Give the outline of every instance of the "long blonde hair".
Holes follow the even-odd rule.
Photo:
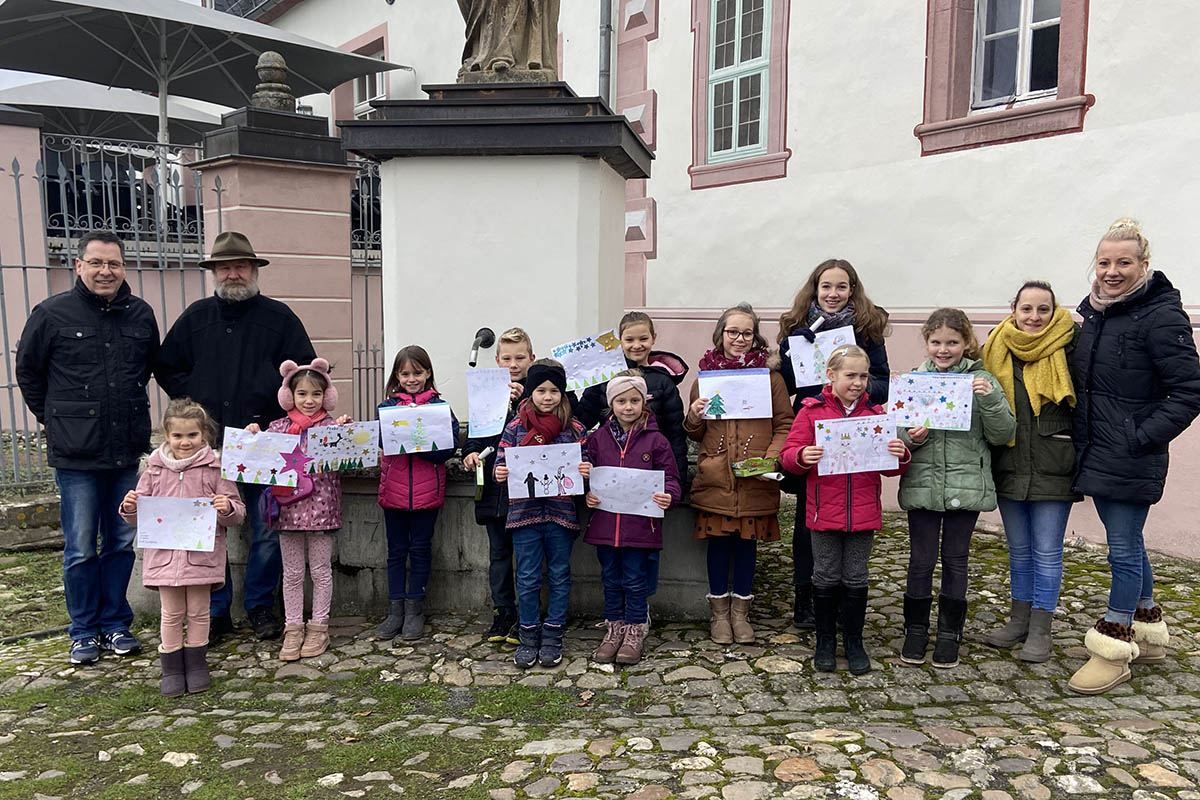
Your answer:
[[[846,259],[826,259],[814,269],[796,295],[791,308],[780,317],[780,327],[776,343],[783,343],[793,330],[806,324],[808,312],[817,295],[817,287],[824,272],[834,268],[842,269],[848,276],[851,290],[849,300],[854,308],[855,330],[861,340],[871,342],[882,342],[888,333],[888,312],[872,303],[864,290],[856,270]]]

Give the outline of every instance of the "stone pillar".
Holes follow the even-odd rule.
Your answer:
[[[530,332],[537,356],[547,356],[555,345],[614,326],[622,312],[625,259],[625,180],[648,177],[651,154],[623,116],[614,115],[599,98],[577,98],[565,83],[425,86],[430,99],[376,102],[380,118],[367,121],[340,121],[345,149],[381,161],[382,224],[385,364],[399,347],[412,343],[423,345],[432,356],[439,388],[466,419],[465,369],[473,334],[481,325],[500,330],[518,324]]]

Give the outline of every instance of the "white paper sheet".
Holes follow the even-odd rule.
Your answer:
[[[510,400],[510,372],[503,368],[470,369],[466,373],[469,417],[468,436],[473,437],[485,437],[497,435],[503,431]]]
[[[796,386],[801,387],[824,384],[829,382],[826,373],[826,362],[829,355],[839,346],[855,343],[854,329],[852,325],[815,332],[815,341],[811,344],[804,337],[798,336],[789,337],[789,355],[795,376]]]
[[[137,546],[141,548],[171,549],[212,552],[215,546],[216,511],[211,498],[186,498],[139,496],[137,503]]]
[[[308,465],[307,472],[314,473],[375,467],[379,462],[380,449],[379,440],[379,422],[374,420],[344,424],[314,427],[307,430],[306,453],[313,459]]]
[[[443,402],[420,405],[398,406],[379,409],[379,417],[383,455],[393,455],[453,449],[457,447],[457,438],[452,428],[451,412],[449,404]]]
[[[896,437],[896,425],[887,415],[872,415],[841,419],[819,420],[814,423],[815,443],[824,448],[823,456],[817,466],[818,476],[893,469],[898,468],[898,458],[887,452],[887,443]]]
[[[226,427],[221,456],[222,477],[243,483],[290,486],[296,486],[297,474],[294,466],[289,467],[289,460],[294,459],[300,445],[300,435],[263,432],[252,434],[243,429]]]
[[[582,459],[582,449],[580,443],[565,443],[540,446],[508,447],[504,449],[505,464],[509,472],[507,483],[510,498],[523,499],[584,494],[583,481],[578,469]]]
[[[647,470],[618,467],[604,467],[594,466],[589,477],[590,491],[600,499],[599,509],[609,512],[659,518],[664,517],[664,510],[652,501],[654,493],[665,493],[665,473],[661,470]]]
[[[972,388],[974,376],[969,373],[912,372],[903,374],[893,373],[890,379],[888,413],[898,427],[908,428],[921,426],[933,429],[970,431],[974,396]]]
[[[552,357],[562,363],[566,371],[568,391],[578,391],[606,381],[627,368],[619,337],[615,329],[598,334],[593,337],[586,337],[556,346],[552,351]]]
[[[699,396],[708,398],[709,402],[704,415],[704,419],[737,419],[770,418],[773,412],[769,369],[763,368],[748,368],[744,369],[702,371],[698,372]]]

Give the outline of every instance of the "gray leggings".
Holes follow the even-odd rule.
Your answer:
[[[813,585],[832,586],[842,584],[848,587],[865,588],[868,584],[868,564],[875,535],[875,531],[859,531],[853,532],[812,530],[811,535],[813,562]]]

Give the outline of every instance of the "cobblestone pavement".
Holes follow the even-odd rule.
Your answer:
[[[1099,698],[1067,693],[1066,681],[1085,657],[1081,636],[1104,605],[1107,570],[1102,553],[1071,546],[1052,661],[1029,666],[981,641],[1007,609],[1006,555],[1000,537],[978,533],[972,561],[971,610],[961,666],[948,670],[903,666],[898,659],[907,544],[900,518],[892,517],[876,548],[867,635],[875,670],[863,677],[812,672],[812,634],[790,630],[787,542],[764,548],[754,620],[760,635],[756,645],[721,647],[708,641],[706,623],[655,623],[642,664],[618,670],[587,660],[600,635],[588,620],[573,621],[561,666],[522,673],[511,664],[511,650],[482,641],[488,619],[440,614],[416,644],[369,641],[367,619],[334,619],[334,647],[322,657],[286,665],[276,660],[277,644],[236,637],[211,652],[215,683],[210,693],[169,700],[157,696],[157,663],[146,656],[71,669],[62,638],[0,647],[0,797],[197,798],[441,797],[510,800],[572,796],[637,800],[798,798],[1042,800],[1065,796],[1200,799],[1200,683],[1193,564],[1155,557],[1162,603],[1174,635],[1166,666],[1134,668],[1134,680]]]

